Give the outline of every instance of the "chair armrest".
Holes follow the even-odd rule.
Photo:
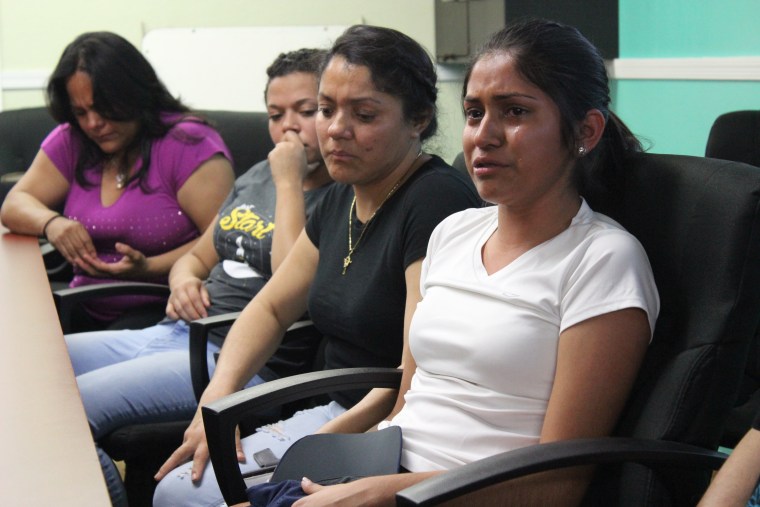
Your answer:
[[[189,344],[190,366],[192,386],[197,401],[199,401],[202,394],[209,382],[207,355],[208,335],[211,330],[233,324],[242,312],[230,312],[225,314],[198,319],[189,323]],[[291,325],[286,332],[293,331],[308,326],[314,326],[311,320],[300,320]]]
[[[57,251],[53,245],[43,238],[40,238],[40,251],[42,256],[44,257],[53,253]]]
[[[73,288],[61,289],[52,293],[64,334],[70,332],[72,308],[84,301],[95,298],[111,296],[130,295],[155,295],[168,298],[170,291],[167,285],[139,282],[120,282],[82,286]]]
[[[48,277],[51,280],[58,280],[58,275],[60,275],[62,280],[71,280],[72,270],[71,266],[65,258],[55,248],[55,247],[44,238],[39,237],[40,249],[43,259]]]
[[[0,175],[0,183],[2,184],[11,186],[19,181],[24,174],[24,171],[14,171],[12,172],[8,172]]]
[[[228,505],[247,501],[245,484],[236,458],[235,441],[235,429],[240,420],[248,414],[262,411],[294,401],[341,390],[379,388],[399,388],[402,370],[390,368],[348,368],[308,373],[271,381],[227,396],[201,407],[210,455],[219,486]]]
[[[232,312],[225,314],[203,318],[190,322],[189,327],[189,344],[190,366],[192,385],[195,396],[198,401],[209,382],[208,366],[206,353],[208,341],[208,333],[214,329],[232,324],[242,312]]]
[[[486,458],[433,477],[401,491],[396,495],[396,505],[401,506],[426,506],[435,505],[501,482],[538,472],[579,465],[602,464],[633,462],[653,468],[669,468],[718,470],[728,455],[683,443],[644,439],[606,437],[561,441],[525,447]]]
[[[15,172],[10,172],[0,175],[0,205],[3,202],[5,197],[14,185],[20,180],[24,173],[25,172],[19,171],[13,171]]]

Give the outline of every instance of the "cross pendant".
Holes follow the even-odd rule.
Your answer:
[[[352,261],[350,255],[348,256],[346,256],[343,261],[343,266],[342,275],[345,275],[348,267],[351,263]]]

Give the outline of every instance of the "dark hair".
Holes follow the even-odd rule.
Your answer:
[[[188,113],[188,108],[172,96],[161,82],[147,59],[129,42],[121,36],[108,32],[89,32],[79,36],[66,47],[48,82],[47,89],[48,107],[52,116],[60,123],[69,123],[81,140],[82,152],[76,166],[75,173],[77,182],[84,186],[92,186],[83,172],[107,157],[94,142],[85,135],[74,115],[66,86],[70,78],[78,71],[86,73],[92,82],[93,94],[93,108],[105,119],[117,121],[137,121],[139,126],[137,135],[128,149],[138,148],[142,159],[142,166],[139,172],[130,179],[139,179],[144,190],[149,190],[142,185],[142,178],[149,168],[152,141],[166,135],[179,120],[168,122],[161,116],[166,113]]]
[[[602,184],[608,187],[617,183],[617,177],[622,168],[622,160],[628,153],[642,151],[641,143],[618,117],[609,110],[610,99],[608,79],[604,62],[598,49],[581,34],[576,28],[552,21],[538,19],[519,21],[502,29],[491,37],[473,58],[467,69],[462,93],[464,97],[473,67],[480,60],[492,54],[507,53],[511,56],[520,75],[539,88],[553,100],[560,110],[562,138],[569,151],[577,155],[577,126],[590,110],[597,109],[604,115],[606,122],[602,138],[595,148],[584,157],[577,158],[576,169],[576,181],[581,192],[590,185]]]
[[[298,72],[313,74],[318,77],[321,71],[324,60],[327,54],[327,50],[323,49],[304,48],[293,51],[284,53],[280,53],[266,71],[268,77],[264,92],[264,97],[266,102],[269,85],[273,79]]]
[[[420,136],[423,141],[433,136],[437,130],[437,105],[436,71],[431,58],[421,45],[406,35],[393,29],[364,25],[355,25],[350,27],[336,40],[325,61],[325,67],[333,57],[340,56],[350,64],[364,66],[369,69],[374,86],[379,90],[399,98],[402,102],[404,117],[409,121],[420,121],[429,120],[429,124]]]

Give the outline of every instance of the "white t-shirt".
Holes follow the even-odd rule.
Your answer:
[[[497,207],[471,209],[452,215],[438,226],[431,237],[420,280],[423,299],[419,304],[410,327],[410,346],[418,366],[403,410],[391,422],[403,428],[403,466],[412,471],[449,469],[491,455],[538,442],[554,378],[559,334],[567,328],[592,317],[626,308],[641,308],[647,313],[652,331],[659,309],[659,298],[646,254],[637,240],[610,218],[593,212],[584,201],[567,230],[532,249],[489,277],[483,265],[480,251],[497,226]]]

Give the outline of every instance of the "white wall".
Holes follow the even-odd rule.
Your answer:
[[[193,109],[255,111],[267,111],[263,100],[267,79],[265,70],[280,53],[305,47],[328,48],[345,31],[345,26],[314,26],[303,26],[213,27],[209,28],[170,28],[150,30],[142,40],[142,50],[171,93]],[[278,40],[278,44],[272,44],[272,40]]]
[[[395,28],[413,37],[430,51],[434,53],[434,0],[267,0],[118,0],[0,0],[0,110],[44,105],[41,88],[65,46],[79,34],[86,31],[105,30],[117,32],[139,47],[147,31],[160,28],[226,27],[300,25],[347,25],[365,23]],[[452,81],[441,82],[439,100],[441,133],[431,147],[437,146],[436,151],[450,161],[460,149],[462,119],[459,110],[459,82],[456,73]]]

